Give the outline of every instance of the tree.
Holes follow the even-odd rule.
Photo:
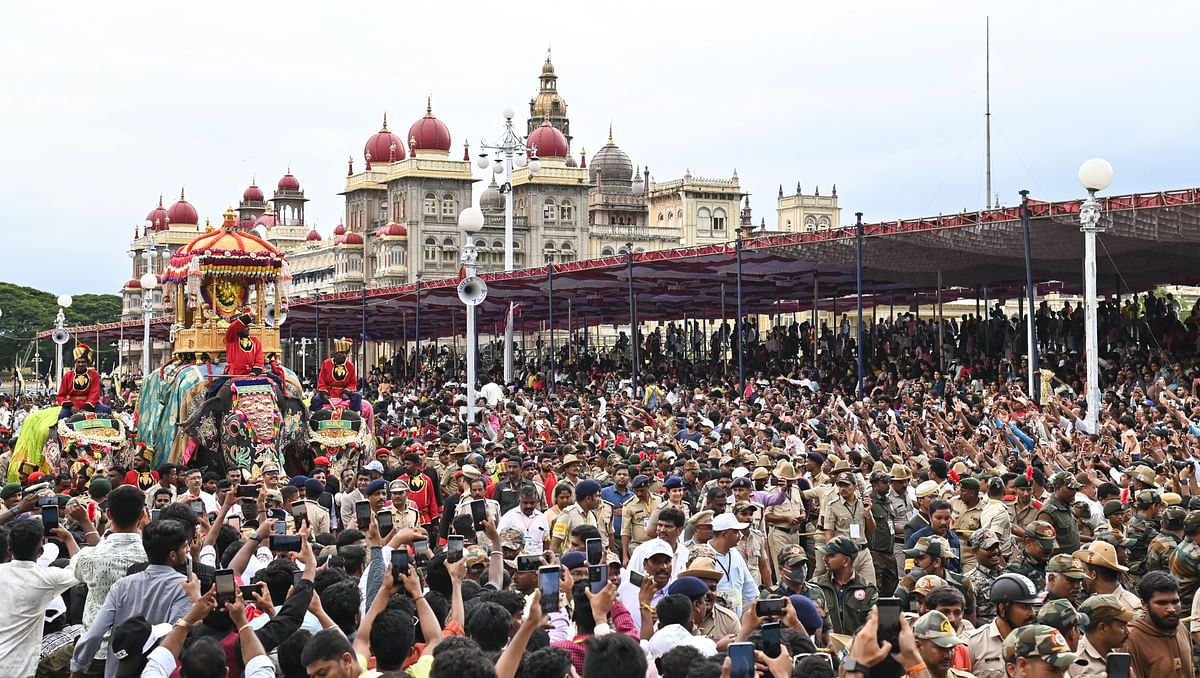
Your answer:
[[[0,366],[6,375],[25,352],[37,333],[53,328],[58,308],[56,294],[10,283],[0,282]],[[64,312],[66,327],[116,322],[120,320],[122,300],[119,295],[80,294],[73,297],[73,304]],[[117,351],[111,346],[95,346],[96,342],[85,337],[73,337],[65,346],[67,356],[76,342],[88,343],[96,353],[95,365],[114,365]],[[44,356],[53,357],[55,345],[48,338],[39,342],[39,350]],[[42,373],[48,371],[51,361],[45,358],[41,364]]]

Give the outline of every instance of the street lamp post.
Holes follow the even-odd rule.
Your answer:
[[[143,319],[143,379],[148,378],[150,371],[151,357],[150,321],[153,311],[153,290],[158,286],[158,278],[153,272],[146,272],[139,279],[143,293],[142,307]]]
[[[489,144],[481,141],[480,145],[484,152],[480,153],[477,164],[480,169],[487,169],[490,165],[496,174],[504,174],[505,180],[500,190],[505,199],[505,227],[504,260],[505,271],[512,271],[514,267],[513,242],[513,200],[512,191],[513,167],[524,168],[527,163],[531,174],[540,171],[540,163],[536,156],[536,148],[527,152],[525,140],[514,132],[513,125],[514,111],[510,108],[506,108],[503,113],[505,118],[505,130],[500,141],[495,144]],[[511,302],[507,305],[505,326],[503,378],[506,384],[511,383],[513,376],[513,306]],[[491,150],[496,155],[489,161],[487,151]]]
[[[65,316],[64,309],[70,307],[73,301],[71,295],[63,294],[57,297],[57,303],[59,307],[56,315],[55,326],[56,330],[54,339],[56,346],[56,376],[55,385],[61,383],[63,371],[63,346],[68,339],[68,335],[63,335],[65,322]]]
[[[466,344],[467,420],[468,426],[475,421],[476,397],[477,344],[476,323],[476,307],[483,299],[472,289],[467,289],[467,285],[474,285],[478,282],[486,296],[486,287],[475,278],[476,272],[477,250],[472,240],[472,235],[483,227],[484,219],[481,210],[475,207],[468,207],[459,214],[459,224],[464,232],[464,244],[461,255],[461,260],[465,275],[459,287],[459,293],[466,306]]]
[[[1098,422],[1100,393],[1099,384],[1097,319],[1096,262],[1095,243],[1097,234],[1106,230],[1101,223],[1101,207],[1094,195],[1110,185],[1113,177],[1113,169],[1109,163],[1099,158],[1094,158],[1083,163],[1078,172],[1079,181],[1088,192],[1088,196],[1081,205],[1080,212],[1081,231],[1084,235],[1084,279],[1086,386],[1086,396],[1087,410],[1085,420],[1088,433],[1098,433]]]

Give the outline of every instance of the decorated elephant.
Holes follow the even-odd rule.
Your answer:
[[[294,373],[283,369],[283,386],[266,376],[242,376],[228,378],[210,398],[209,390],[215,379],[224,376],[222,364],[195,364],[175,361],[154,372],[144,382],[138,405],[138,440],[155,451],[153,466],[166,462],[219,470],[243,463],[256,476],[266,462],[285,464],[290,458],[300,456],[307,448],[306,411],[299,382]]]
[[[127,434],[122,420],[112,415],[79,412],[67,418],[59,419],[60,408],[56,406],[38,411],[28,416],[22,426],[8,471],[8,482],[17,481],[17,472],[22,462],[32,464],[46,474],[75,474],[97,468],[100,464],[127,466]]]
[[[329,458],[332,477],[340,477],[343,471],[349,468],[356,469],[373,457],[375,445],[372,427],[369,420],[357,412],[347,408],[334,407],[321,409],[311,413],[308,421],[309,439],[311,444],[312,456],[323,455]]]

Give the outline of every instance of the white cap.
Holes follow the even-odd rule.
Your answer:
[[[916,496],[919,498],[925,497],[937,491],[938,485],[934,480],[927,480],[920,483],[915,490]]]
[[[644,557],[645,561],[656,555],[666,555],[673,558],[675,554],[675,550],[666,542],[660,538],[656,538],[643,543],[640,548],[643,549]]]
[[[740,466],[734,469],[731,474],[734,479],[750,475],[749,469]]]
[[[705,418],[700,422],[700,426],[704,427],[715,428],[715,426],[712,420]]]
[[[733,529],[744,529],[749,527],[749,523],[739,522],[735,514],[723,513],[715,518],[713,522],[712,528],[714,532],[718,532]]]

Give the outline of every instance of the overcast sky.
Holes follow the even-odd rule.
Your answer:
[[[292,2],[4,3],[0,15],[7,30],[0,47],[4,96],[0,129],[0,223],[9,240],[0,251],[2,279],[58,292],[117,292],[131,273],[126,253],[133,230],[163,195],[169,206],[183,186],[202,216],[217,222],[254,176],[268,194],[290,165],[308,196],[307,219],[327,235],[343,215],[342,189],[349,155],[361,170],[363,145],[387,110],[391,129],[403,135],[432,94],[434,113],[449,126],[455,148],[500,136],[503,108],[512,106],[523,123],[549,45],[571,121],[575,151],[603,146],[611,121],[616,143],[662,182],[683,174],[727,178],[736,168],[758,220],[774,224],[777,187],[837,185],[845,223],[860,209],[868,221],[951,213],[984,205],[984,22],[990,13],[994,189],[1003,203],[1014,204],[1022,187],[1049,201],[1080,196],[1075,171],[1086,158],[1104,156],[1116,169],[1111,194],[1197,186],[1198,116],[1194,77],[1198,4],[1161,2],[1136,11],[1128,3],[1106,2],[608,2],[466,3],[462,2]]]

